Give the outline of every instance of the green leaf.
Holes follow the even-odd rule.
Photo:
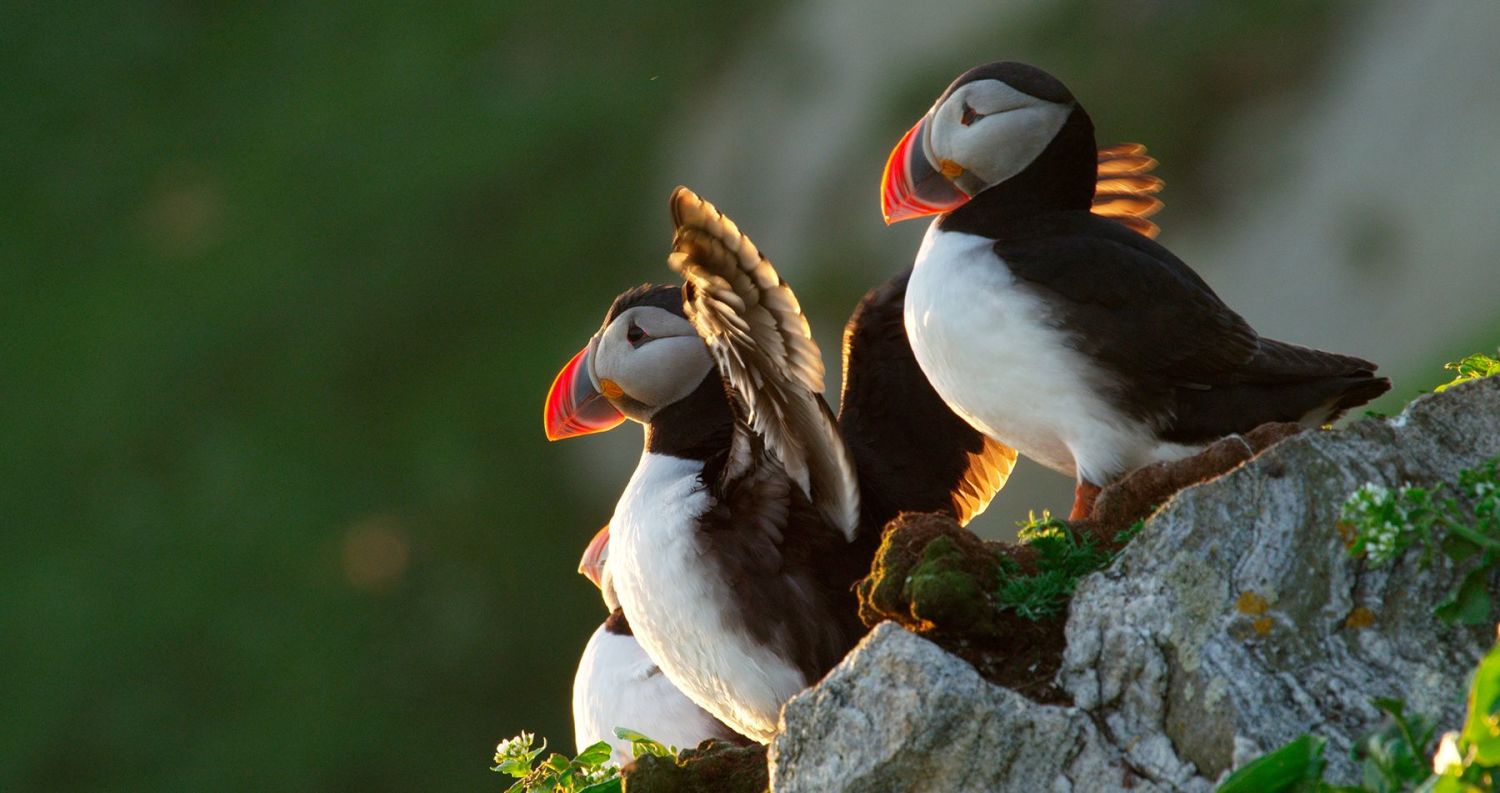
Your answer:
[[[1459,361],[1445,364],[1443,368],[1457,372],[1453,380],[1434,388],[1434,392],[1441,392],[1453,386],[1474,380],[1500,374],[1500,361],[1482,353],[1467,356]]]
[[[523,778],[531,772],[530,763],[520,758],[515,758],[506,760],[495,766],[490,770],[500,773],[506,774],[515,778]]]
[[[540,767],[549,771],[554,774],[558,774],[567,770],[570,762],[568,758],[560,754],[552,754],[542,763]]]
[[[589,785],[579,790],[578,793],[621,793],[622,789],[622,777],[616,776],[607,780]]]
[[[1470,691],[1468,715],[1460,737],[1461,744],[1473,748],[1473,762],[1478,765],[1490,767],[1500,765],[1500,719],[1495,715],[1500,703],[1500,643],[1486,654],[1475,673]]]
[[[1458,777],[1450,776],[1434,777],[1429,785],[1418,789],[1418,793],[1473,793],[1476,789],[1461,781]]]
[[[1456,563],[1461,563],[1472,557],[1481,550],[1476,543],[1450,533],[1444,540],[1442,546],[1443,552]]]
[[[613,750],[610,744],[605,741],[600,741],[584,749],[577,756],[573,762],[583,766],[600,766],[609,760]]]
[[[1312,735],[1304,735],[1280,748],[1255,760],[1231,774],[1217,789],[1218,793],[1312,793],[1317,790],[1324,765],[1323,754],[1326,740]]]
[[[1489,571],[1487,566],[1480,566],[1468,572],[1461,581],[1436,607],[1434,613],[1445,622],[1451,624],[1480,625],[1490,623],[1491,603],[1486,585]]]
[[[637,731],[622,727],[615,727],[613,731],[616,736],[624,740],[632,742],[651,741],[649,737]]]

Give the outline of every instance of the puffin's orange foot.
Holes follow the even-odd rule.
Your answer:
[[[1080,481],[1075,488],[1075,499],[1069,517],[1070,521],[1088,520],[1092,515],[1095,503],[1101,491],[1101,487],[1085,481]]]

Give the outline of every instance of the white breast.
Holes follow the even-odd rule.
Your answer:
[[[723,727],[672,685],[632,636],[609,633],[601,624],[591,637],[580,660],[573,687],[573,713],[576,743],[579,751],[601,740],[611,743],[614,760],[622,765],[632,759],[631,744],[613,733],[616,727],[630,728],[667,745],[682,748],[695,747],[704,740],[721,735]]]
[[[765,743],[774,733],[781,704],[808,684],[799,670],[745,634],[740,617],[732,611],[737,595],[727,589],[716,561],[706,556],[699,542],[698,519],[710,506],[710,498],[700,481],[701,463],[646,452],[616,507],[611,523],[610,565],[614,588],[639,642],[672,682],[693,701],[738,732]]]
[[[1120,412],[1101,395],[1112,385],[1112,377],[1078,352],[1050,317],[1046,304],[1034,293],[1021,286],[993,250],[993,240],[977,235],[940,230],[934,221],[919,250],[905,301],[905,325],[916,359],[938,393],[953,410],[980,431],[1050,468],[1100,485],[1126,470],[1160,459],[1174,459],[1192,451],[1186,447],[1159,444],[1149,427]]]

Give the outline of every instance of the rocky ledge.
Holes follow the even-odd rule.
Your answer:
[[[1327,737],[1330,778],[1354,782],[1353,742],[1381,722],[1373,697],[1401,697],[1410,711],[1439,715],[1446,729],[1462,718],[1466,673],[1494,639],[1490,628],[1444,625],[1431,611],[1454,581],[1455,571],[1441,554],[1425,566],[1414,552],[1379,570],[1350,555],[1337,524],[1340,504],[1366,482],[1435,486],[1500,453],[1500,377],[1418,398],[1399,417],[1360,421],[1343,430],[1297,434],[1222,476],[1181,491],[1154,515],[1111,567],[1080,582],[1063,628],[1065,644],[1049,696],[1035,698],[987,680],[970,663],[894,623],[881,624],[824,680],[786,704],[781,731],[769,748],[771,789],[782,793],[887,790],[938,791],[1208,791],[1227,771],[1308,731]]]

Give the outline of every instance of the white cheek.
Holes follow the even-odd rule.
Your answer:
[[[933,136],[932,148],[937,157],[954,160],[975,176],[986,186],[998,184],[1020,173],[1044,151],[1061,128],[1071,111],[1071,107],[1052,103],[1040,103],[984,117],[968,127],[956,122],[941,125],[938,133]]]
[[[620,382],[631,396],[653,407],[662,407],[673,403],[691,394],[707,374],[712,364],[707,349],[699,337],[684,337],[660,339],[635,350],[629,360],[625,374],[628,379]]]

